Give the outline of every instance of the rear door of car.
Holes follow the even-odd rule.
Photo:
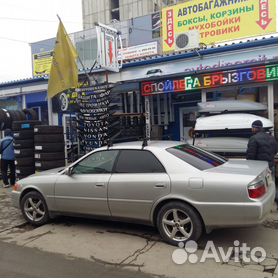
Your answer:
[[[170,193],[170,179],[164,167],[154,154],[147,150],[121,150],[115,163],[114,169],[108,185],[108,200],[109,206],[112,216],[145,220],[149,220],[151,208],[154,202],[158,199]]]

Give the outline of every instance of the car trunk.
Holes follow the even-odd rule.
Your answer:
[[[221,173],[234,174],[247,175],[256,177],[262,174],[266,175],[268,168],[268,163],[264,161],[245,160],[243,159],[230,159],[225,163],[219,166],[205,170],[206,172]]]

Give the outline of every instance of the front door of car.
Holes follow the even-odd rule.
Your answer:
[[[88,156],[73,166],[70,170],[71,174],[64,174],[59,177],[55,185],[55,199],[57,210],[63,212],[82,214],[101,215],[109,216],[110,214],[107,199],[107,189],[108,183],[111,177],[111,174],[116,157],[117,157],[118,151],[112,150],[106,150],[97,152],[96,152]]]
[[[170,179],[163,166],[157,158],[150,151],[144,150],[120,150],[113,173],[109,182],[108,189],[108,201],[112,216],[117,217],[131,218],[143,220],[149,220],[151,209],[155,201],[161,197],[170,193]]]

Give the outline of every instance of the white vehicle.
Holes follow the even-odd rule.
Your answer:
[[[256,120],[261,120],[265,129],[270,131],[273,127],[273,123],[268,119],[256,115],[245,113],[231,113],[229,114],[222,114],[211,116],[205,117],[201,117],[196,120],[195,129],[195,138],[191,139],[189,143],[195,146],[200,147],[204,149],[228,156],[243,155],[246,153],[247,146],[249,138],[252,136],[252,131],[251,127],[252,123]]]
[[[214,101],[198,103],[198,112],[201,113],[210,113],[231,112],[240,112],[246,111],[244,112],[251,111],[249,112],[261,111],[265,111],[267,110],[267,106],[263,104],[255,102],[248,101],[232,100],[226,100],[222,101]]]
[[[240,132],[246,130],[251,131],[251,126],[254,121],[258,120],[262,121],[264,129],[269,129],[273,128],[273,124],[270,120],[263,117],[251,114],[245,113],[231,113],[229,114],[223,114],[206,117],[201,117],[197,119],[195,127],[195,131],[201,132],[210,131],[216,131],[221,130],[227,132],[234,133],[235,130],[238,130]]]

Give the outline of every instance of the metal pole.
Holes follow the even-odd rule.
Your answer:
[[[149,140],[150,140],[151,136],[151,130],[150,113],[150,103],[149,96],[146,96],[145,99],[145,117],[146,131],[144,132],[146,132],[145,136],[146,134],[146,139]]]
[[[84,65],[80,57],[79,56],[78,54],[78,59],[82,67],[87,78],[88,79],[89,85],[90,87],[92,85],[91,82],[89,75],[86,70]]]
[[[49,125],[53,125],[53,115],[52,102],[51,97],[47,96],[48,110],[48,115]]]

